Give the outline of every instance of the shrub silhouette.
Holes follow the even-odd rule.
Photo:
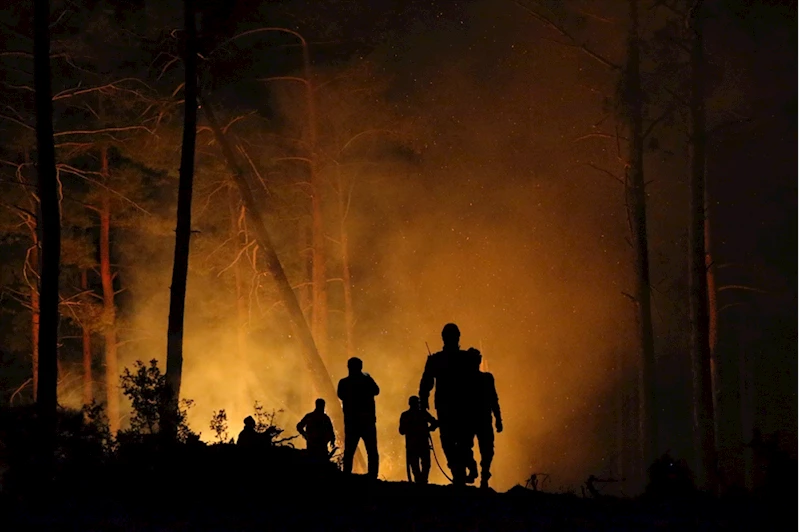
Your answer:
[[[129,429],[121,432],[123,440],[141,440],[143,436],[159,434],[161,416],[168,406],[168,390],[166,375],[162,374],[158,366],[157,360],[153,359],[147,366],[141,361],[135,361],[133,373],[129,368],[125,368],[120,381],[123,394],[131,400],[132,410]],[[200,438],[198,434],[194,434],[189,428],[186,422],[188,411],[193,405],[193,401],[188,399],[181,399],[178,404],[177,421],[177,438],[179,442],[183,443]]]

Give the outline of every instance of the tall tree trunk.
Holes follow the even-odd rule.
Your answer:
[[[31,337],[32,347],[31,352],[32,358],[33,380],[33,393],[34,401],[36,401],[38,396],[39,378],[39,342],[40,320],[40,274],[41,270],[39,248],[40,245],[38,224],[34,221],[34,226],[32,230],[33,245],[31,249],[29,262],[27,266],[33,279],[29,279],[30,291],[31,317]],[[35,212],[40,211],[37,208]]]
[[[177,429],[176,417],[182,377],[184,317],[191,229],[191,214],[197,118],[197,53],[195,11],[194,0],[184,0],[184,24],[186,35],[184,55],[185,71],[184,102],[184,120],[178,196],[176,234],[168,322],[168,334],[166,364],[166,379],[170,396],[165,426],[167,435],[174,435]]]
[[[711,235],[710,218],[707,186],[704,186],[704,236],[705,258],[705,269],[707,282],[708,304],[708,336],[711,371],[711,388],[713,403],[713,417],[714,437],[717,447],[720,442],[720,421],[719,404],[721,393],[720,364],[717,351],[718,335],[718,298],[716,278],[716,270],[711,249]],[[705,176],[707,168],[705,164]]]
[[[299,226],[297,242],[302,271],[302,278],[297,291],[300,305],[308,322],[313,324],[313,309],[312,286],[312,268],[313,260],[310,239],[310,233],[309,229],[301,219]]]
[[[616,396],[616,403],[615,407],[616,411],[616,462],[617,474],[619,478],[624,478],[628,471],[626,460],[627,449],[626,434],[626,412],[625,412],[627,381],[627,373],[625,368],[624,351],[620,348],[617,353],[616,368],[617,391]]]
[[[705,103],[703,28],[700,3],[695,6],[690,22],[691,44],[691,99],[690,103],[691,123],[690,146],[691,150],[689,250],[689,298],[691,333],[691,358],[693,373],[693,413],[695,448],[698,464],[697,471],[700,481],[711,491],[717,491],[717,452],[713,426],[713,402],[711,360],[709,334],[708,292],[705,256],[705,212],[705,176],[706,138]]]
[[[91,333],[89,328],[86,323],[81,323],[82,335],[83,387],[83,404],[87,405],[91,403],[93,398],[92,377],[92,360]],[[88,279],[87,268],[81,269],[81,290],[85,292],[88,290]]]
[[[247,342],[246,325],[248,318],[247,304],[245,299],[243,274],[241,266],[241,258],[233,266],[233,270],[235,282],[235,303],[237,319],[236,324],[238,355],[240,361],[246,361],[246,346]],[[234,244],[234,258],[246,243],[242,237],[241,220],[244,214],[243,208],[240,204],[238,195],[234,188],[235,184],[228,188],[230,219],[230,237]]]
[[[307,93],[307,106],[309,137],[308,141],[309,149],[309,164],[311,191],[311,204],[312,226],[311,236],[312,258],[312,323],[311,328],[315,343],[323,359],[326,360],[328,353],[327,347],[328,341],[328,306],[326,261],[323,207],[322,196],[323,184],[319,176],[317,157],[317,120],[314,87],[311,73],[309,51],[306,43],[303,38],[303,59]]]
[[[338,204],[340,228],[340,239],[344,304],[345,337],[346,341],[346,350],[348,358],[355,357],[354,338],[354,314],[351,275],[349,255],[348,234],[346,221],[350,204],[350,196],[348,192],[345,198],[344,180],[341,175],[340,169],[337,166],[338,178]]]
[[[739,333],[738,348],[739,393],[741,425],[741,437],[743,445],[743,470],[745,486],[750,491],[754,489],[754,450],[751,444],[753,440],[754,433],[753,394],[752,379],[746,352],[747,348],[743,341],[740,333],[743,329],[743,322],[738,327]]]
[[[654,459],[657,452],[658,422],[656,402],[655,357],[651,305],[645,182],[644,176],[643,95],[641,86],[638,0],[630,0],[630,29],[628,39],[628,63],[627,68],[628,112],[631,125],[631,145],[628,192],[635,258],[636,287],[635,296],[638,307],[638,319],[641,359],[639,378],[639,426],[641,450],[642,472]]]
[[[34,71],[37,151],[37,191],[40,205],[41,247],[41,266],[40,319],[38,349],[38,376],[36,405],[41,425],[39,443],[43,479],[51,479],[55,446],[57,395],[57,382],[60,255],[61,231],[58,177],[56,173],[54,139],[52,119],[52,98],[50,64],[50,36],[49,32],[50,4],[48,0],[34,0]]]
[[[287,278],[277,254],[260,209],[253,195],[247,179],[237,162],[232,148],[224,135],[213,110],[213,106],[207,98],[202,98],[202,108],[239,188],[242,199],[252,221],[256,237],[262,250],[267,269],[275,280],[282,301],[291,320],[296,328],[296,333],[300,341],[305,361],[312,376],[314,385],[320,396],[326,399],[334,424],[340,433],[343,429],[343,415],[330,374],[316,347],[313,336],[294,292]]]
[[[312,297],[313,304],[312,317],[313,336],[322,356],[327,359],[328,328],[327,285],[325,242],[321,195],[321,186],[318,182],[313,184],[312,189]]]
[[[100,237],[99,241],[100,255],[100,273],[103,296],[103,332],[104,338],[106,395],[109,423],[112,433],[116,433],[120,428],[120,419],[119,376],[118,357],[117,350],[118,346],[116,324],[115,293],[111,263],[110,244],[111,214],[111,201],[109,192],[104,188],[101,193],[100,218]],[[110,174],[107,147],[102,147],[101,152],[101,172],[107,184]]]

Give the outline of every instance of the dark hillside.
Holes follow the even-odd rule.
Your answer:
[[[244,456],[233,445],[199,446],[174,453],[159,453],[162,459],[143,462],[131,458],[98,471],[62,480],[52,503],[45,507],[24,496],[4,499],[5,530],[267,530],[704,530],[795,530],[795,521],[781,521],[765,503],[749,500],[726,501],[686,500],[680,502],[581,498],[574,495],[534,492],[518,486],[505,493],[434,485],[421,487],[402,482],[371,481],[361,477],[346,478],[334,468],[309,464],[301,450],[277,447],[255,456]],[[786,517],[796,518],[790,502],[783,507]]]

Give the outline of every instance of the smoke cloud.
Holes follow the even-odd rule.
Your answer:
[[[414,161],[386,159],[347,175],[355,183],[347,226],[351,248],[357,353],[382,389],[377,400],[381,475],[396,480],[405,478],[404,447],[396,426],[409,396],[416,393],[427,354],[425,342],[433,352],[441,348],[440,331],[445,322],[456,322],[462,331],[461,346],[480,348],[497,385],[506,430],[496,437],[493,486],[505,490],[536,472],[550,473],[554,487],[576,486],[589,475],[613,472],[614,394],[620,354],[633,346],[634,308],[624,294],[631,280],[621,186],[587,167],[586,162],[614,164],[615,154],[604,144],[575,145],[573,139],[603,115],[585,82],[573,82],[577,59],[531,38],[520,28],[498,41],[496,28],[481,21],[479,9],[462,25],[443,34],[448,46],[431,48],[430,36],[423,32],[406,42],[402,51],[379,50],[373,58],[384,72],[395,75],[389,102],[401,114],[420,123],[423,141]],[[187,297],[183,396],[196,401],[189,417],[190,425],[210,440],[209,423],[213,410],[226,409],[233,438],[256,400],[269,409],[283,409],[275,420],[291,434],[298,419],[313,408],[313,392],[298,347],[280,307],[264,309],[251,292],[247,297],[251,309],[246,350],[240,354],[233,277],[206,264],[214,229],[222,234],[226,228],[197,220]],[[131,328],[147,332],[152,341],[128,346],[125,360],[163,358],[173,240],[163,236],[138,245],[127,280],[131,285]],[[280,217],[271,217],[271,228],[283,244],[281,259],[295,261],[298,247]],[[346,375],[346,354],[340,342],[333,342],[326,358],[333,383]],[[246,275],[257,280],[265,291],[274,291],[271,279],[245,266]],[[331,302],[340,299],[340,283],[330,282]],[[332,313],[331,330],[341,329],[341,314]],[[434,465],[433,482],[445,481]],[[329,277],[340,275],[331,261]],[[436,435],[438,459],[445,464]]]

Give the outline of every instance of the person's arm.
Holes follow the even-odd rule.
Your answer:
[[[422,409],[427,410],[429,409],[429,395],[435,383],[434,370],[434,364],[435,364],[433,356],[428,356],[420,383],[418,396],[419,396]]]
[[[428,429],[430,432],[435,431],[438,427],[438,422],[436,418],[432,416],[429,412],[425,412],[427,413]]]
[[[337,396],[340,400],[344,401],[344,396],[346,392],[346,386],[345,379],[341,379],[338,384],[337,389]]]
[[[334,428],[331,420],[328,415],[326,421],[328,436],[328,440],[332,446],[335,446],[335,441],[336,441]]]
[[[406,426],[405,420],[406,422],[406,416],[404,412],[400,417],[399,424],[399,432],[402,436],[406,434]]]
[[[307,415],[300,420],[296,426],[297,432],[305,438],[306,434],[305,430],[307,423]]]
[[[498,433],[503,431],[503,425],[500,407],[498,399],[498,395],[496,390],[494,376],[488,372],[487,374],[489,399],[492,412],[495,418],[496,429]]]
[[[371,386],[372,390],[371,391],[374,396],[375,396],[379,395],[380,391],[379,387],[374,379],[373,379],[370,374],[369,378],[371,382]]]

